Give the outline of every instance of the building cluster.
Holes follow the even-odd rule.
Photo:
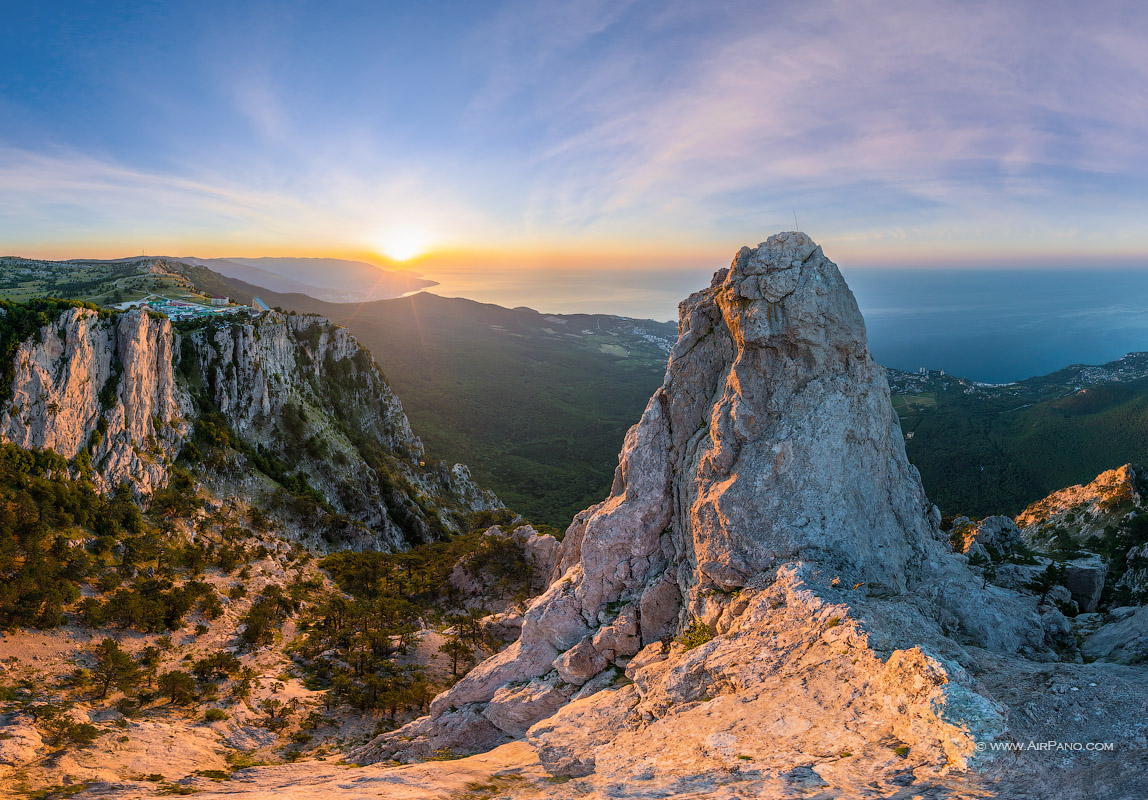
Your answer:
[[[184,300],[177,300],[157,295],[149,295],[142,299],[118,304],[114,307],[124,310],[141,307],[163,314],[173,321],[180,321],[208,317],[217,317],[241,314],[258,315],[270,309],[256,297],[251,306],[235,304],[231,304],[230,298],[223,296],[216,296],[209,298],[210,305]]]

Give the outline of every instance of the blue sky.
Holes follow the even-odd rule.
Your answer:
[[[1148,8],[1138,3],[766,2],[156,2],[57,2],[6,3],[0,40],[0,252],[56,257],[159,252],[196,255],[357,254],[430,251],[422,263],[635,266],[727,259],[737,247],[792,226],[793,213],[836,261],[860,264],[1077,264],[1100,257],[1148,264]]]

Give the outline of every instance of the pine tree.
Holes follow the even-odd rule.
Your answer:
[[[112,686],[126,692],[140,681],[140,670],[130,656],[120,648],[117,642],[110,638],[106,638],[97,645],[95,653],[97,660],[93,673],[94,679],[101,688],[100,699],[106,698]]]

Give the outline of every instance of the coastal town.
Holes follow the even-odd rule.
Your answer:
[[[990,398],[1053,394],[1070,394],[1087,388],[1104,384],[1130,383],[1148,378],[1148,352],[1132,352],[1116,360],[1100,365],[1074,364],[1052,373],[1009,383],[993,384],[949,375],[943,370],[921,368],[915,373],[888,367],[887,375],[892,395],[919,395],[938,392],[960,392],[966,395]]]

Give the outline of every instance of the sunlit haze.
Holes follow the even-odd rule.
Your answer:
[[[0,36],[0,251],[53,258],[165,253],[223,256],[297,255],[355,257],[423,272],[498,269],[692,269],[703,273],[727,261],[737,247],[798,223],[840,263],[864,266],[1075,264],[1108,257],[1139,265],[1148,251],[1148,98],[1148,11],[1137,3],[1078,4],[906,2],[611,2],[559,3],[195,3],[51,2],[7,4]]]

